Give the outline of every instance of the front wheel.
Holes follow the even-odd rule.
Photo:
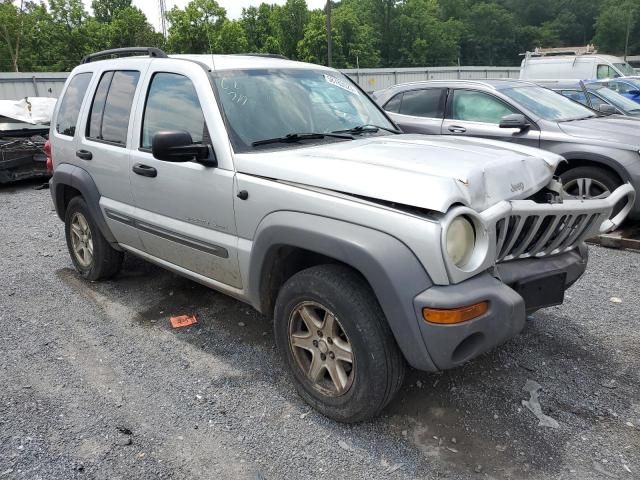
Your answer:
[[[560,175],[564,189],[567,195],[572,198],[587,199],[596,199],[608,197],[621,183],[614,175],[607,171],[597,167],[587,166],[570,169]]]
[[[304,270],[291,277],[279,291],[274,314],[274,327],[276,343],[291,371],[296,389],[303,399],[322,414],[341,422],[357,422],[376,416],[391,400],[402,384],[406,365],[372,289],[358,273],[343,265],[321,265]]]

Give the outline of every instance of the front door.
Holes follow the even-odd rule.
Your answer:
[[[205,166],[194,161],[179,163],[156,160],[151,153],[153,135],[160,131],[186,131],[191,135],[193,142],[212,145],[214,152],[220,153],[229,148],[228,138],[225,144],[219,135],[224,133],[219,117],[217,122],[205,116],[202,106],[207,105],[208,113],[217,109],[213,91],[203,68],[192,62],[184,62],[182,66],[156,59],[152,64],[145,80],[146,102],[137,120],[139,148],[133,151],[131,161],[131,186],[137,208],[135,221],[146,252],[152,256],[191,272],[236,288],[242,288],[238,267],[236,230],[233,203],[234,172],[228,155],[217,167]]]
[[[442,134],[488,138],[489,139],[519,143],[535,147],[539,146],[540,137],[539,130],[534,126],[523,131],[518,128],[500,128],[499,124],[502,118],[507,115],[521,113],[517,109],[491,94],[468,89],[457,89],[450,93],[447,103],[446,117],[442,126]]]

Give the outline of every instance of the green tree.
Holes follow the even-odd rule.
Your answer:
[[[19,71],[19,64],[20,52],[24,35],[24,12],[20,12],[11,0],[2,0],[0,3],[0,41],[2,42],[0,46],[0,64],[4,70],[10,70]]]
[[[131,7],[131,0],[93,0],[91,5],[95,18],[98,22],[107,23],[111,22],[114,18],[117,12],[118,12]]]
[[[483,3],[476,3],[471,9],[466,26],[467,34],[463,47],[465,61],[475,65],[515,65],[518,59],[518,43],[516,39],[518,28],[514,15],[496,3]]]
[[[237,21],[226,20],[221,26],[216,45],[218,51],[228,54],[239,53],[246,53],[248,48],[248,42],[242,25]]]
[[[615,54],[624,54],[628,36],[632,51],[640,47],[636,30],[637,23],[640,16],[640,0],[626,0],[622,2],[617,2],[609,1],[604,4],[595,24],[596,33],[594,38],[594,42],[600,51]]]
[[[226,10],[220,6],[215,0],[193,0],[183,10],[175,7],[166,14],[170,24],[167,42],[168,49],[173,52],[180,53],[216,53],[216,40],[223,24],[226,19]]]
[[[315,10],[311,14],[308,22],[304,30],[303,37],[298,43],[297,50],[297,56],[300,60],[323,65],[327,65],[327,47],[326,14],[320,10]],[[332,38],[335,54],[332,59],[335,66],[344,64],[344,59],[342,56],[342,46],[340,36],[335,26],[332,26]]]
[[[437,0],[406,0],[400,8],[399,14],[393,22],[393,30],[397,33],[394,42],[394,48],[397,52],[396,65],[411,66],[456,65],[459,54],[459,46],[464,27],[461,21],[450,18],[444,21],[440,17],[440,8]]]
[[[296,58],[298,43],[303,37],[305,32],[305,27],[308,21],[309,13],[305,0],[287,0],[285,4],[280,8],[273,9],[273,16],[278,29],[278,43],[281,49],[281,53],[290,58]]]
[[[378,38],[373,26],[366,21],[353,3],[341,2],[332,12],[332,20],[335,32],[332,36],[335,45],[335,38],[338,37],[340,49],[338,63],[335,59],[333,64],[341,68],[374,67],[380,64],[380,52],[378,46]],[[333,49],[336,50],[336,44]]]
[[[281,8],[277,5],[272,5],[263,3],[256,7],[251,7],[243,9],[240,22],[245,32],[248,44],[247,48],[249,52],[278,53],[282,53],[280,43],[278,37],[278,28],[274,12]]]
[[[152,25],[150,25],[144,13],[138,8],[129,6],[119,10],[115,11],[112,21],[107,25],[107,39],[109,48],[118,48],[134,46],[145,46],[158,47],[162,45],[163,41],[162,34],[155,31]]]

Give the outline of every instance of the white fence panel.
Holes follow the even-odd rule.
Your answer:
[[[350,69],[341,71],[356,81],[366,91],[372,91],[386,88],[399,83],[413,82],[431,80],[470,79],[505,78],[519,78],[519,67],[440,67],[418,68],[376,69]]]

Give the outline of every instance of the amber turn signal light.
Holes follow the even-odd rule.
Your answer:
[[[437,309],[424,307],[422,311],[424,320],[430,323],[439,324],[456,324],[471,320],[484,314],[488,309],[488,302],[484,301],[473,305],[451,309]]]

